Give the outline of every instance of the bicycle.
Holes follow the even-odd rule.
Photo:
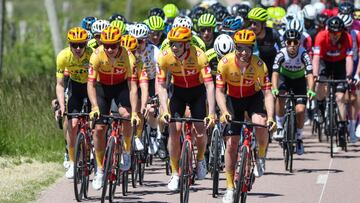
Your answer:
[[[212,133],[210,144],[209,167],[210,165],[209,171],[211,172],[211,176],[213,181],[212,195],[215,199],[219,193],[218,194],[219,180],[219,175],[220,171],[222,171],[225,165],[224,160],[225,143],[222,134],[222,129],[220,123],[221,122],[216,121],[216,123]]]
[[[290,94],[283,95],[279,95],[276,97],[281,98],[285,98],[287,99],[285,105],[286,110],[284,124],[284,139],[280,142],[283,149],[284,162],[285,166],[285,170],[290,172],[291,174],[293,171],[293,154],[295,150],[297,141],[295,137],[296,133],[296,109],[295,111],[296,104],[296,100],[299,99],[307,99],[307,95],[294,95],[293,91],[292,90],[288,93]]]
[[[334,154],[333,150],[334,142],[334,137],[336,138],[335,142],[338,142],[338,137],[339,135],[337,123],[338,123],[337,118],[338,120],[339,113],[337,109],[337,105],[335,99],[335,93],[336,85],[340,83],[347,83],[347,80],[336,80],[323,79],[315,81],[318,83],[327,83],[330,87],[330,91],[327,97],[326,112],[326,117],[330,119],[326,119],[325,125],[325,129],[328,129],[328,135],[330,138],[330,157],[333,158],[333,154]],[[346,151],[347,151],[347,145],[346,140],[344,134],[344,143],[346,145],[341,148]]]
[[[317,133],[318,139],[318,140],[321,144],[322,140],[322,130],[324,122],[323,120],[323,116],[321,114],[320,110],[316,110],[317,113],[315,114],[312,124],[312,134],[313,136],[316,132]],[[327,139],[328,141],[328,137],[326,137]],[[317,104],[314,105],[317,106]]]
[[[192,129],[192,123],[195,122],[199,122],[203,123],[204,121],[200,119],[186,118],[172,118],[171,117],[170,122],[185,122],[184,129],[184,139],[182,143],[182,146],[180,158],[180,165],[179,172],[180,180],[179,178],[180,197],[180,201],[181,203],[185,203],[189,202],[189,192],[190,186],[194,184],[195,183],[196,167],[196,159],[195,154],[193,148],[191,131]]]
[[[238,124],[242,125],[242,129],[240,133],[240,141],[238,145],[237,154],[237,160],[235,172],[236,174],[234,179],[235,183],[234,202],[246,202],[247,194],[252,188],[252,186],[255,180],[254,169],[256,163],[257,157],[257,153],[256,140],[254,134],[255,132],[254,127],[268,128],[268,126],[247,122],[239,121],[235,121],[231,120],[230,122],[234,124]],[[231,136],[230,134],[226,136]]]
[[[107,191],[107,187],[109,184],[108,196],[109,194],[109,202],[113,202],[114,197],[117,184],[120,185],[120,161],[122,153],[123,141],[123,136],[120,132],[123,121],[130,121],[130,119],[118,116],[112,115],[102,115],[102,118],[109,119],[108,122],[111,123],[111,133],[109,138],[108,138],[106,150],[104,156],[104,176],[102,192],[101,198],[101,202],[105,201]],[[123,172],[122,175],[123,193],[125,197],[127,190],[127,183],[126,181],[127,173]]]

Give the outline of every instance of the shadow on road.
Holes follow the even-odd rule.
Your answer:
[[[296,172],[301,173],[306,173],[321,172],[325,172],[336,173],[340,173],[344,172],[343,170],[335,169],[298,169],[300,170],[295,170],[295,174]]]
[[[295,174],[284,172],[285,173],[277,172],[265,172],[264,175],[268,175],[272,176],[270,175],[279,176],[291,176]]]
[[[259,198],[263,198],[274,197],[283,196],[282,194],[270,193],[250,193],[252,192],[248,193],[248,196],[258,196]]]

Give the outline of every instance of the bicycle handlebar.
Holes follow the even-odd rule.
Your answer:
[[[88,117],[89,115],[89,113],[64,113],[64,116],[68,115],[66,116],[80,117]]]
[[[287,94],[285,95],[277,95],[277,97],[282,98],[290,98],[290,99],[294,98],[295,99],[300,98],[307,99],[307,95],[297,95],[291,94]]]
[[[189,117],[186,117],[182,118],[172,118],[171,117],[170,122],[205,122],[201,119],[196,119]]]
[[[346,83],[349,81],[345,80],[339,80],[325,79],[320,79],[315,82],[320,83],[328,83],[333,84],[342,83]]]
[[[245,125],[247,127],[255,127],[268,128],[268,126],[259,124],[251,123],[252,122],[240,121],[230,120],[230,122],[236,124]]]
[[[131,119],[122,117],[121,116],[113,115],[102,115],[99,117],[110,119],[112,119],[116,121],[131,121]]]

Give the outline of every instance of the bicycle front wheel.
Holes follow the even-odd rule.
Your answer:
[[[240,158],[240,161],[239,159],[237,163],[238,172],[237,176],[238,174],[237,180],[235,180],[236,184],[235,183],[236,188],[234,196],[234,202],[236,202],[236,203],[240,201],[240,197],[243,196],[243,188],[245,184],[246,166],[247,160],[248,148],[244,146],[244,147],[239,146],[238,154],[238,159]],[[239,158],[239,154],[240,156]]]
[[[218,129],[216,128],[215,127],[212,137],[212,157],[209,158],[212,159],[212,174],[213,184],[212,195],[215,199],[218,194],[219,177],[220,165],[220,146],[219,146],[221,143],[219,139],[220,139],[220,133]]]
[[[185,140],[183,144],[183,147],[181,155],[180,166],[180,202],[183,203],[188,203],[189,201],[189,193],[191,177],[190,170],[191,172],[190,167],[192,167],[191,162],[190,142],[186,140]]]
[[[102,203],[105,202],[106,195],[107,191],[108,184],[110,185],[109,188],[109,201],[112,202],[113,195],[113,191],[112,187],[115,186],[116,182],[116,171],[114,171],[113,164],[114,161],[113,160],[116,155],[115,154],[115,137],[111,136],[109,139],[108,145],[104,156],[106,160],[105,161],[104,179],[103,184],[101,200]]]
[[[75,148],[75,153],[74,174],[74,191],[76,200],[79,202],[82,200],[84,194],[84,190],[85,190],[88,183],[86,182],[89,180],[88,175],[90,174],[86,174],[87,168],[87,159],[86,152],[85,137],[84,133],[80,132],[77,136]]]

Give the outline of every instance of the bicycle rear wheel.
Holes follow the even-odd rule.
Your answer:
[[[287,126],[289,127],[289,133],[286,135],[290,136],[287,138],[288,142],[287,141],[288,145],[289,160],[288,165],[289,163],[289,172],[292,173],[293,171],[293,160],[294,148],[294,144],[296,141],[295,136],[296,132],[295,123],[296,125],[295,119],[296,114],[292,111],[290,112],[289,123],[291,125]]]
[[[220,142],[219,138],[220,134],[219,130],[216,127],[212,135],[212,140],[211,144],[212,148],[212,157],[209,158],[213,159],[212,161],[212,174],[213,184],[212,195],[215,199],[218,194],[219,177],[220,165],[220,152],[219,154],[220,146]]]
[[[330,102],[329,115],[328,113],[330,120],[329,124],[329,128],[330,132],[329,130],[330,142],[330,155],[332,159],[333,157],[333,148],[334,144],[333,144],[334,128],[334,121],[333,117],[334,117],[333,113],[334,109],[334,103],[333,105],[331,101],[330,100],[331,104]]]
[[[127,196],[128,188],[128,171],[123,171],[122,174],[122,190],[123,196]]]
[[[80,132],[77,136],[75,148],[75,153],[74,174],[74,191],[76,199],[79,203],[82,200],[88,179],[87,173],[86,175],[87,167],[87,161],[85,140],[85,136],[84,134]]]
[[[105,154],[104,156],[106,160],[104,161],[105,165],[103,185],[102,191],[101,200],[102,203],[105,202],[106,195],[109,182],[110,184],[114,181],[116,181],[115,176],[113,173],[113,159],[115,155],[115,137],[111,136],[109,139],[108,145],[106,149]],[[111,186],[109,186],[109,199],[110,203],[112,201],[110,200],[113,196]]]
[[[238,149],[238,159],[240,158],[237,163],[238,174],[238,178],[239,179],[235,180],[236,184],[236,187],[234,197],[234,202],[239,202],[241,197],[243,196],[243,189],[245,182],[246,167],[247,159],[248,148],[244,146],[244,147],[239,146]]]
[[[190,171],[190,167],[192,167],[191,162],[190,142],[186,140],[185,140],[183,144],[183,148],[181,153],[180,168],[180,202],[183,203],[188,203],[189,201],[189,193],[191,177]]]
[[[283,154],[284,158],[284,162],[285,170],[288,171],[289,169],[289,163],[290,157],[288,145],[289,141],[288,137],[289,138],[288,134],[290,133],[289,128],[289,116],[286,116],[284,123],[284,128],[285,132],[284,133],[284,140],[282,142]]]

